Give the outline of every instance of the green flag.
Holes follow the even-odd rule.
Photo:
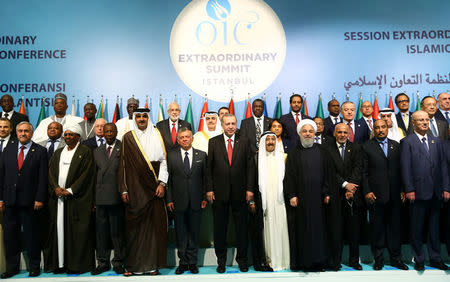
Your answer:
[[[317,107],[316,114],[315,116],[324,119],[324,114],[323,110],[322,99],[320,95],[319,94],[319,99]]]
[[[415,111],[420,111],[421,110],[421,106],[420,99],[419,95],[417,95],[417,100],[416,107]]]
[[[282,110],[281,99],[278,99],[277,97],[277,103],[275,109],[274,118],[279,119],[282,115]]]
[[[103,111],[103,101],[101,101],[99,105],[99,107],[97,113],[96,119],[100,118],[104,118]]]
[[[191,103],[191,99],[189,99],[189,103],[187,108],[185,118],[184,120],[190,124],[192,129],[193,134],[195,132],[194,128],[193,115]]]
[[[361,119],[363,116],[361,110],[362,105],[363,101],[362,100],[362,96],[360,96],[359,102],[357,110],[356,120]]]
[[[44,101],[42,98],[41,103],[41,107],[39,115],[37,122],[36,128],[37,128],[42,120],[46,118],[44,103]]]

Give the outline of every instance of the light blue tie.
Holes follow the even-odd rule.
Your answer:
[[[449,113],[448,111],[446,112],[445,113],[445,117],[447,121],[448,124],[450,124],[450,120]]]
[[[341,154],[342,160],[344,160],[345,154],[345,146],[344,145],[340,145],[341,150]]]
[[[429,153],[429,149],[427,144],[426,139],[424,136],[422,139],[423,145],[427,153]]]
[[[430,126],[432,133],[434,137],[438,137],[438,133],[436,127],[435,127],[433,122],[432,121],[431,119],[430,122]]]

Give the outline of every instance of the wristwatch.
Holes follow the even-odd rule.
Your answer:
[[[167,184],[165,182],[161,181],[159,181],[159,185],[160,185],[164,188],[166,188]]]

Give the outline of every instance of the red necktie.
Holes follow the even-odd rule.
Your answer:
[[[350,142],[354,142],[354,132],[351,126],[351,122],[348,123],[349,131],[349,138]]]
[[[107,151],[107,155],[109,159],[111,157],[112,147],[113,146],[108,146]]]
[[[232,140],[230,137],[228,140],[227,152],[230,166],[231,166],[232,160],[233,149],[232,144]]]
[[[172,141],[174,145],[176,143],[177,133],[175,126],[175,123],[173,123],[173,125],[171,133]]]
[[[24,160],[24,151],[25,147],[23,144],[21,147],[21,150],[18,157],[18,168],[20,171],[23,164]]]
[[[296,113],[296,123],[298,126],[299,122],[299,115],[300,114]]]

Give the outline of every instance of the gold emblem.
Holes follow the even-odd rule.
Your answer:
[[[433,139],[431,143],[434,144],[435,142]]]

